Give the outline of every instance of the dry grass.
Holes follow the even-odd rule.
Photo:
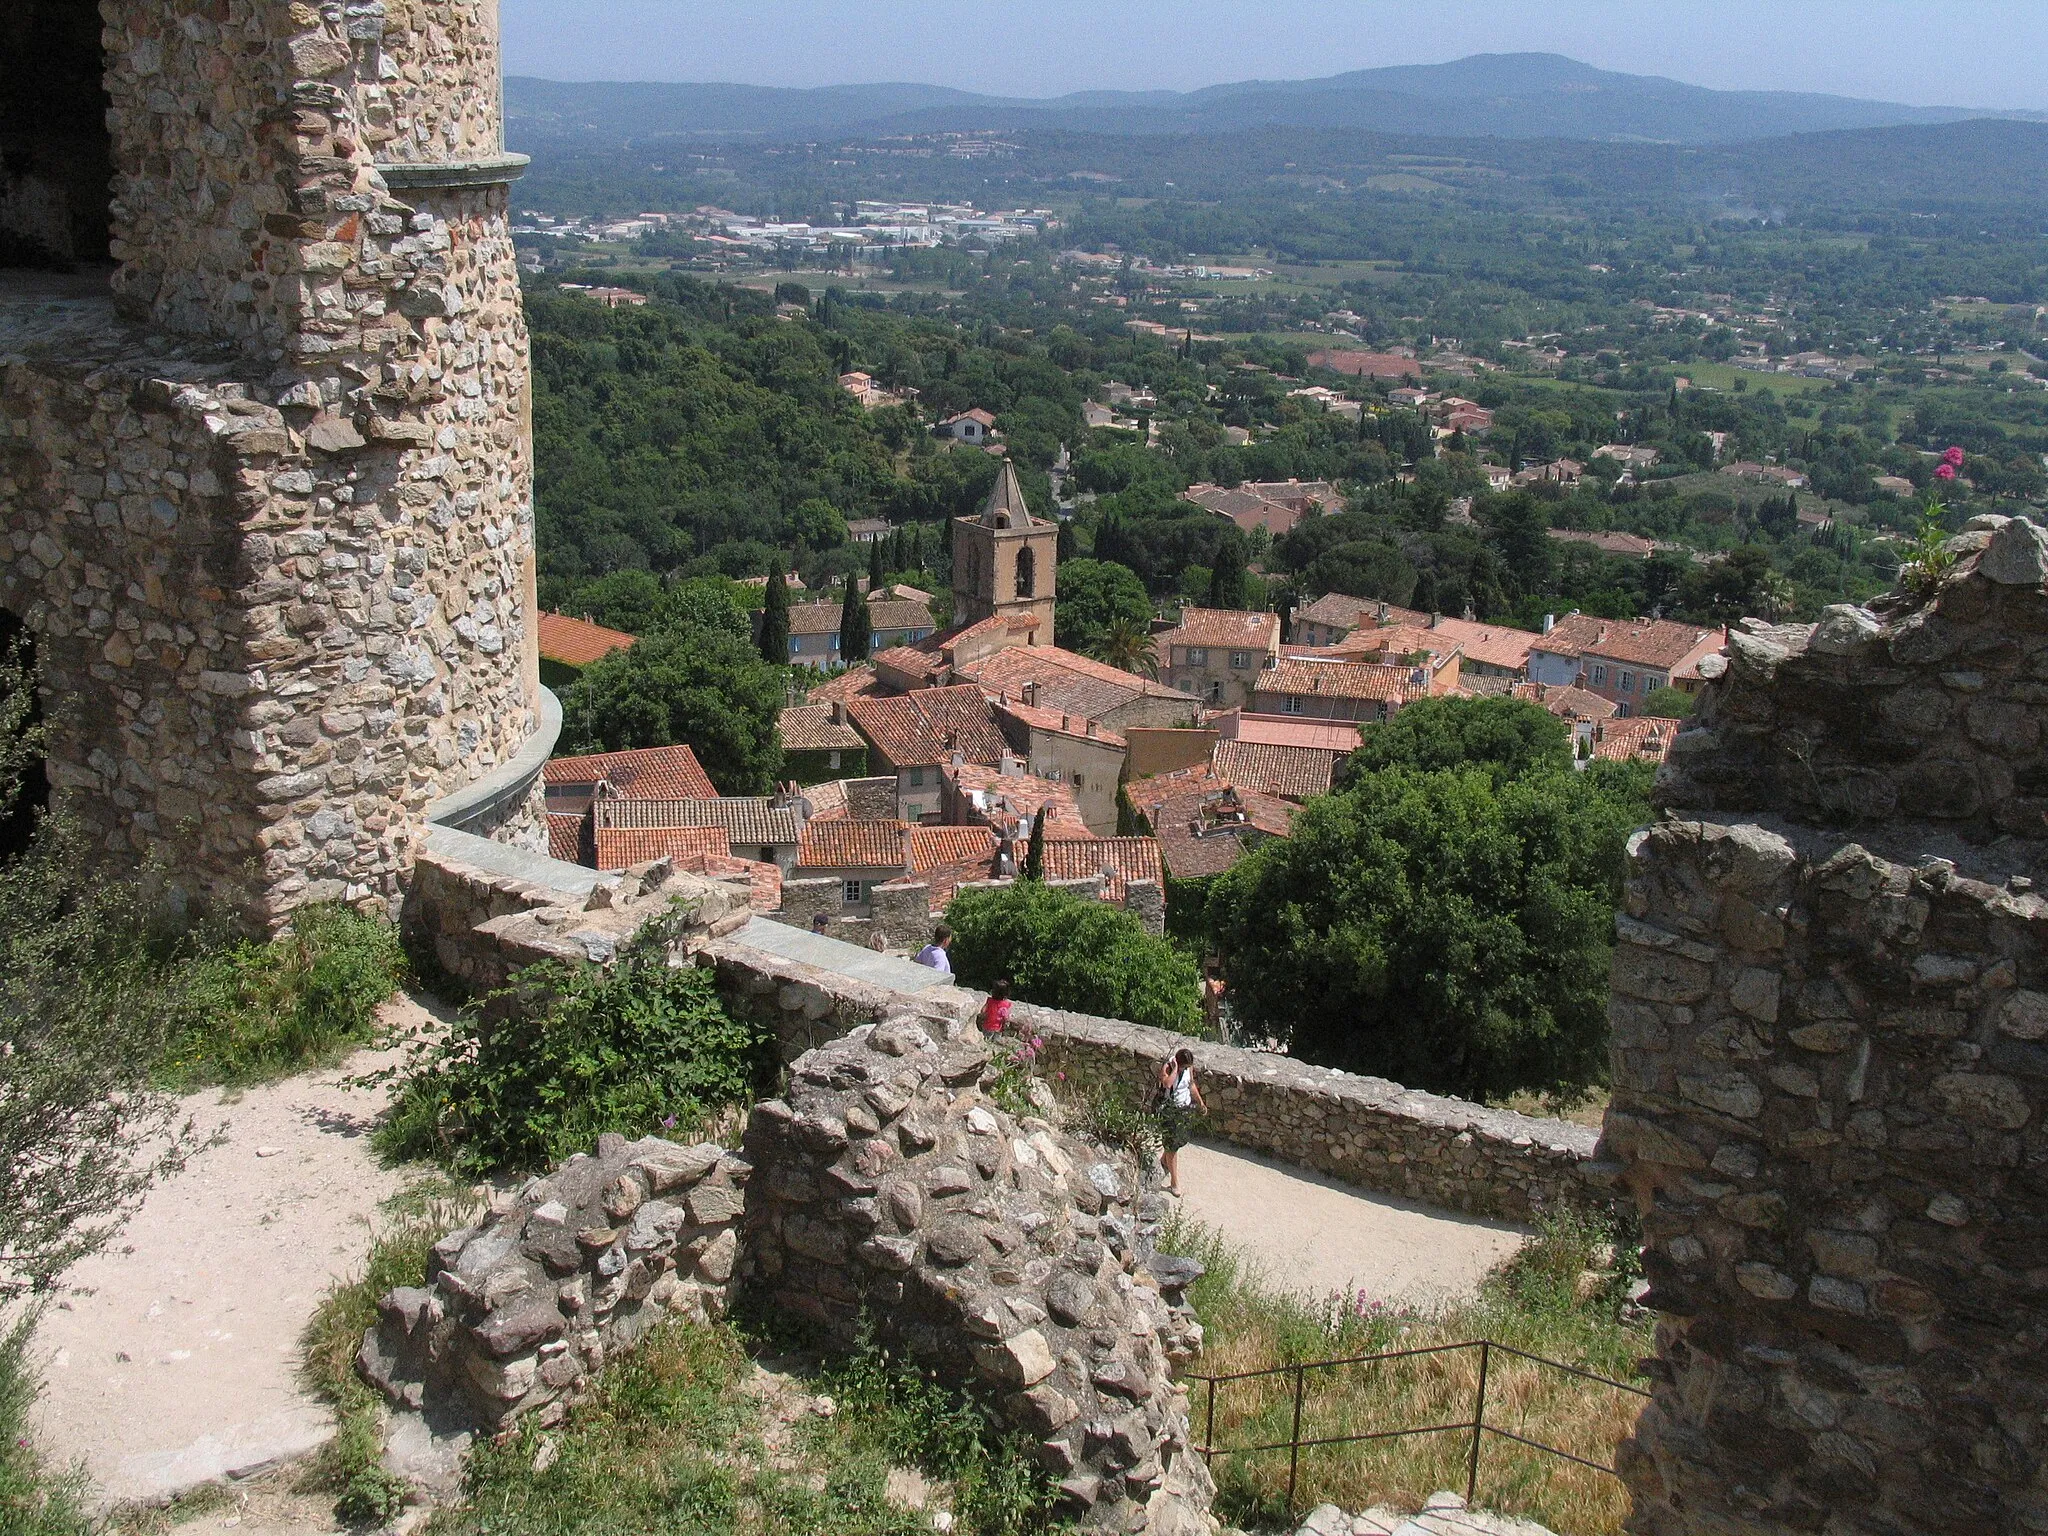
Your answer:
[[[1487,1339],[1621,1381],[1635,1378],[1635,1360],[1649,1351],[1649,1327],[1616,1321],[1623,1277],[1613,1273],[1595,1294],[1581,1300],[1582,1276],[1606,1254],[1606,1236],[1582,1221],[1554,1220],[1524,1254],[1490,1278],[1480,1297],[1438,1315],[1404,1312],[1358,1297],[1333,1297],[1319,1307],[1268,1292],[1242,1261],[1201,1228],[1176,1232],[1167,1246],[1200,1257],[1211,1269],[1192,1294],[1209,1334],[1200,1374],[1217,1375]],[[1471,1423],[1477,1395],[1481,1353],[1477,1348],[1303,1372],[1302,1437],[1311,1440],[1430,1425]],[[1642,1398],[1495,1350],[1488,1361],[1486,1423],[1606,1464],[1642,1407]],[[1302,1451],[1294,1513],[1328,1501],[1353,1512],[1381,1504],[1413,1512],[1436,1489],[1465,1490],[1472,1437],[1469,1430]],[[1489,1435],[1482,1443],[1477,1503],[1540,1522],[1567,1536],[1619,1534],[1629,1501],[1612,1477]],[[1295,1375],[1286,1373],[1217,1385],[1211,1444],[1234,1447],[1285,1443],[1294,1423]],[[1249,1529],[1286,1529],[1289,1453],[1283,1450],[1215,1457],[1221,1516]],[[1207,1423],[1208,1388],[1195,1381],[1189,1401],[1198,1437]]]

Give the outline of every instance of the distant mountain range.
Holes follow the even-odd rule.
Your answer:
[[[2048,113],[1914,106],[1811,93],[1714,90],[1659,77],[1607,72],[1555,54],[1493,54],[1437,65],[1379,68],[1302,81],[1247,81],[1188,92],[1083,92],[1049,99],[1003,98],[927,85],[885,84],[794,89],[725,84],[567,82],[515,76],[507,80],[508,133],[515,145],[570,139],[619,141],[690,136],[776,140],[922,132],[1047,129],[1116,134],[1213,133],[1273,125],[1463,138],[1558,139],[1712,145],[1806,133],[2003,118],[2048,122]]]

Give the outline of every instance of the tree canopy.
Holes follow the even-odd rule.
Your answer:
[[[1347,785],[1363,775],[1395,769],[1425,772],[1463,768],[1485,768],[1498,784],[1540,770],[1572,767],[1571,734],[1565,722],[1536,705],[1514,698],[1430,698],[1405,706],[1387,721],[1364,729],[1360,746],[1342,769]]]
[[[1055,644],[1088,655],[1097,655],[1116,620],[1125,619],[1142,630],[1149,625],[1154,610],[1141,581],[1130,568],[1112,561],[1081,558],[1060,564],[1057,575],[1058,595],[1055,622]]]
[[[726,631],[693,626],[643,637],[634,647],[615,651],[586,668],[564,698],[565,730],[573,752],[612,751],[683,743],[690,746],[713,783],[726,795],[771,793],[783,763],[776,722],[785,702],[784,669],[769,665],[743,637]]]
[[[1015,998],[1040,1005],[1125,1020],[1184,1033],[1194,1033],[1200,1025],[1199,975],[1193,959],[1165,938],[1148,935],[1139,919],[1115,906],[1023,879],[1009,886],[967,891],[956,897],[946,915],[955,937],[950,960],[963,984],[985,989],[998,979],[1011,979]]]

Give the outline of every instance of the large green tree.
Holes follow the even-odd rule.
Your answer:
[[[1481,1099],[1524,1089],[1574,1091],[1601,1081],[1605,1069],[1608,959],[1626,838],[1647,816],[1648,771],[1638,766],[1601,764],[1581,774],[1557,766],[1547,749],[1520,775],[1485,760],[1445,767],[1390,766],[1357,775],[1349,788],[1303,807],[1289,836],[1256,848],[1217,881],[1209,902],[1209,925],[1240,1015],[1255,1033],[1271,1034],[1304,1059]],[[1419,733],[1415,758],[1432,761],[1446,732]],[[1508,737],[1477,728],[1475,738],[1515,753]]]
[[[966,985],[983,988],[1004,977],[1013,981],[1013,996],[1024,1001],[1190,1033],[1198,1029],[1201,1015],[1197,969],[1192,957],[1166,939],[1147,934],[1138,918],[1116,907],[1029,879],[1008,886],[964,892],[953,901],[946,917],[956,936],[950,955],[956,973]]]
[[[564,701],[565,729],[575,752],[592,752],[687,743],[722,794],[764,794],[772,791],[782,764],[776,721],[786,701],[784,669],[768,664],[748,642],[726,631],[692,627],[642,638],[633,648],[616,651],[586,668]]]
[[[1208,595],[1208,604],[1211,608],[1226,610],[1245,610],[1250,604],[1246,543],[1241,532],[1232,527],[1220,540],[1213,560]]]
[[[846,582],[840,619],[840,658],[849,665],[867,660],[872,646],[872,621],[865,596],[861,593],[855,580],[849,576]]]
[[[1471,699],[1435,698],[1420,700],[1401,709],[1390,720],[1364,728],[1360,746],[1342,768],[1347,784],[1361,775],[1395,769],[1425,772],[1463,768],[1484,768],[1498,782],[1519,778],[1538,770],[1568,770],[1572,764],[1570,729],[1561,719],[1525,700],[1496,697]]]
[[[789,654],[790,609],[786,582],[782,569],[782,563],[779,554],[767,575],[765,602],[759,635],[759,648],[762,658],[772,665],[787,665]]]
[[[1097,654],[1111,627],[1120,617],[1143,630],[1151,620],[1153,609],[1141,579],[1125,565],[1106,560],[1078,559],[1059,564],[1055,643],[1064,648],[1090,655]]]

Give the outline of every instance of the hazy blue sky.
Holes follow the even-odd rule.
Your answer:
[[[1923,104],[2048,109],[2048,0],[1421,0],[663,0],[503,0],[507,71],[555,78],[720,81],[797,86],[911,80],[1023,97],[1092,88],[1185,88],[1250,78],[1303,78],[1376,65],[1439,62],[1476,52],[1549,51],[1614,70],[1667,76],[1719,88],[1800,89]]]

